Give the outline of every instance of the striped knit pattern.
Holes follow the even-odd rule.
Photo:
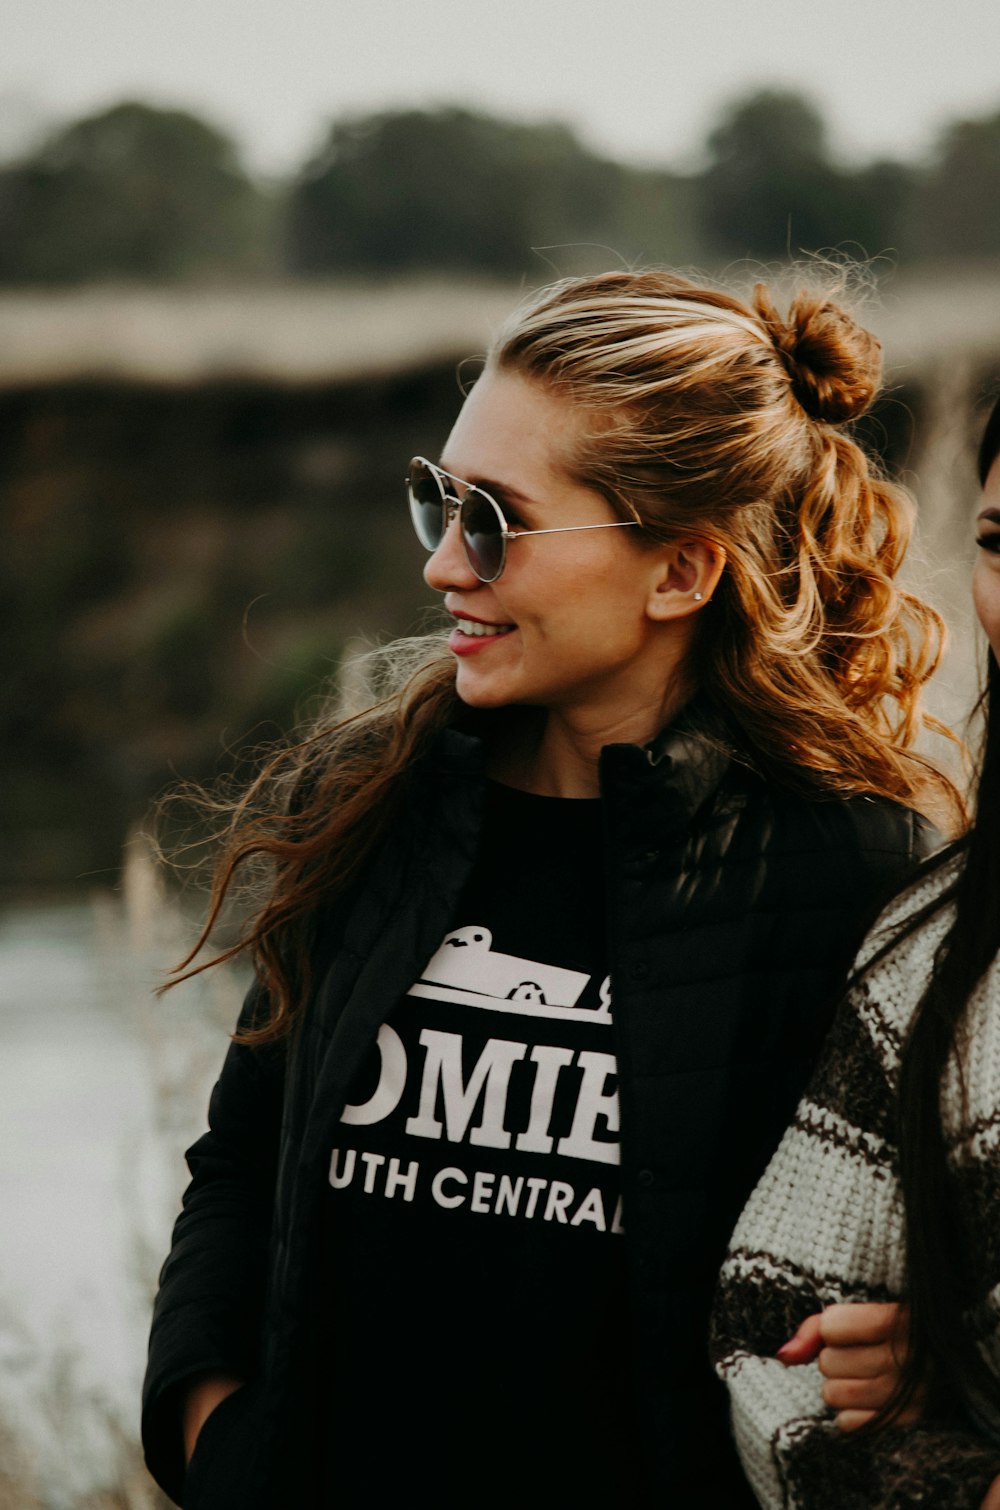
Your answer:
[[[944,908],[869,970],[840,1010],[820,1065],[791,1125],[738,1223],[723,1270],[713,1322],[713,1358],[730,1391],[734,1433],[746,1473],[762,1506],[770,1510],[899,1510],[913,1506],[976,1510],[1000,1465],[1000,1451],[970,1433],[925,1425],[860,1434],[839,1432],[821,1398],[822,1378],[816,1365],[787,1368],[773,1356],[807,1316],[832,1302],[900,1299],[904,1280],[903,1219],[894,1128],[900,1047],[931,970],[934,954],[952,919]],[[971,1004],[963,1061],[967,1106],[963,1106],[958,1065],[951,1065],[942,1089],[942,1107],[956,1190],[976,1270],[978,1301],[969,1319],[997,1378],[997,1439],[1000,1443],[1000,962],[995,962]],[[942,890],[954,872],[945,866],[895,903],[865,943],[862,964],[912,915]]]

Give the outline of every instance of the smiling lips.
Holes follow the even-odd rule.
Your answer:
[[[507,623],[501,624],[484,622],[462,616],[458,618],[449,640],[449,647],[455,654],[467,654],[485,648],[490,641],[504,637],[512,632],[517,626]]]
[[[456,626],[462,634],[477,636],[494,636],[509,632],[515,626],[508,624],[490,624],[483,622],[468,620],[463,620]]]

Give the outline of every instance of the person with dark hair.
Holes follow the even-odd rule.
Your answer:
[[[752,1501],[729,1441],[724,1394],[706,1358],[710,1300],[730,1230],[794,1110],[870,908],[936,840],[925,814],[953,812],[952,788],[913,748],[925,722],[919,695],[938,658],[940,619],[897,584],[911,508],[844,429],[877,393],[879,345],[824,292],[801,292],[783,318],[762,286],[750,302],[666,272],[618,273],[561,282],[532,296],[501,331],[438,459],[414,458],[405,481],[410,513],[451,630],[381,654],[388,681],[371,707],[274,756],[233,812],[205,932],[180,974],[190,973],[237,876],[263,868],[263,888],[241,938],[220,956],[250,955],[256,976],[211,1103],[209,1132],[188,1152],[191,1177],[156,1301],[144,1398],[143,1435],[153,1475],[188,1510],[301,1510],[431,1502],[437,1507],[575,1504],[740,1507]]]
[[[1000,1510],[1000,711],[1000,401],[996,402],[978,452],[982,497],[977,513],[973,598],[991,649],[982,707],[986,719],[974,826],[967,835],[937,855],[883,915],[862,949],[848,994],[796,1116],[736,1227],[721,1278],[712,1325],[717,1368],[729,1386],[735,1435],[747,1474],[762,1506],[814,1510],[895,1510],[920,1504],[959,1510]],[[896,1347],[903,1369],[895,1368],[884,1337],[850,1350],[819,1351],[838,1338],[854,1302],[904,1301]],[[877,1410],[858,1408],[856,1379],[867,1374]]]

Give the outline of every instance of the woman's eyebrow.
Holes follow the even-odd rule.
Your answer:
[[[534,500],[513,486],[496,480],[483,477],[471,479],[473,485],[488,493],[495,495],[498,499],[502,498],[520,506],[533,507]]]
[[[996,507],[990,507],[981,511],[977,516],[977,522],[985,521],[1000,524],[1000,508]]]
[[[497,501],[506,500],[515,505],[531,508],[536,501],[512,485],[484,476],[468,475],[453,472],[442,458],[437,464],[450,476],[456,476],[462,481],[496,497]]]

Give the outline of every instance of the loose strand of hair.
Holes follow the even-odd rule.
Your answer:
[[[213,878],[206,919],[192,947],[160,988],[161,992],[221,964],[249,955],[269,1002],[265,1021],[237,1035],[240,1041],[264,1043],[283,1035],[304,1005],[302,959],[292,947],[322,905],[348,888],[388,829],[398,809],[406,774],[433,734],[447,723],[455,703],[452,661],[441,656],[438,636],[425,641],[426,662],[412,670],[413,643],[404,647],[403,664],[409,675],[400,688],[367,710],[332,723],[323,720],[306,738],[275,753],[266,761],[240,801],[230,809]],[[216,932],[228,903],[238,897],[241,879],[257,865],[264,865],[264,882],[251,883],[246,909],[249,915],[235,941],[203,961],[198,958]],[[225,804],[205,793],[194,805],[214,816]],[[383,670],[392,660],[392,647],[385,652]]]

